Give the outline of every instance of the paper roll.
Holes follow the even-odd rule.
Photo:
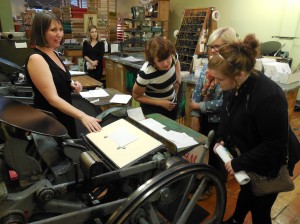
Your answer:
[[[218,155],[222,160],[225,163],[231,160],[232,160],[233,157],[232,156],[226,148],[221,145],[220,145],[216,148],[216,152]],[[234,175],[239,184],[242,185],[247,184],[250,180],[250,178],[245,171],[240,171],[235,173],[234,174]]]
[[[231,154],[229,152],[226,148],[221,145],[220,145],[216,148],[216,152],[220,158],[221,158],[224,163],[225,163],[231,160],[232,158]]]
[[[216,21],[218,21],[220,19],[220,15],[219,11],[213,11],[212,15],[212,19]]]
[[[240,185],[244,185],[248,183],[250,180],[250,178],[245,171],[241,171],[234,173],[234,175],[236,179]]]

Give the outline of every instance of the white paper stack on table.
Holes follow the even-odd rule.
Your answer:
[[[110,103],[115,103],[126,104],[128,103],[132,96],[127,94],[115,94],[111,100],[110,99]]]
[[[106,90],[100,88],[100,89],[91,90],[87,91],[80,92],[80,95],[84,98],[89,98],[102,97],[106,97],[110,95],[105,91]]]
[[[268,58],[258,58],[260,59],[256,59],[256,61],[255,68],[261,71],[263,70],[265,75],[272,79],[274,81],[278,83],[285,84],[289,84],[300,81],[300,71],[294,71],[292,72],[290,67],[288,63],[281,62],[277,62],[276,59]]]

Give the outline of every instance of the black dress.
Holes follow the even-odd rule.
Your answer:
[[[82,52],[83,58],[86,56],[90,58],[92,60],[98,60],[98,64],[96,68],[97,69],[88,70],[85,62],[84,67],[85,71],[87,71],[88,75],[97,80],[100,82],[103,71],[103,63],[104,47],[104,43],[103,41],[99,41],[92,47],[90,43],[88,41],[84,41],[83,46],[83,48]]]
[[[28,72],[27,66],[29,58],[28,56],[26,62],[25,74],[27,79],[32,86],[34,94],[34,107],[43,110],[51,112],[55,115],[57,120],[65,126],[68,131],[69,136],[73,138],[77,138],[77,134],[76,130],[75,119],[60,111],[48,103],[48,102],[36,87],[33,83]],[[35,48],[31,55],[34,54],[38,54],[42,56],[48,64],[50,69],[57,92],[59,97],[60,97],[72,105],[72,100],[71,95],[72,89],[70,84],[71,82],[71,76],[69,72],[65,66],[66,72],[61,69],[48,55]],[[40,74],[41,76],[44,74]]]

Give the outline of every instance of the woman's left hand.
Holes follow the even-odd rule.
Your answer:
[[[78,93],[82,91],[82,86],[80,82],[76,81],[72,81],[71,84],[71,86],[74,91],[74,92]]]
[[[86,114],[83,115],[83,116],[79,118],[84,126],[88,129],[89,132],[97,132],[101,130],[102,128],[99,123],[100,122],[102,121]]]

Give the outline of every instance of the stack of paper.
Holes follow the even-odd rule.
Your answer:
[[[81,92],[80,91],[80,95],[84,98],[102,97],[106,97],[110,95],[103,89],[95,89],[97,90],[92,90]]]
[[[131,95],[123,94],[115,94],[113,98],[110,101],[110,103],[114,103],[127,104],[131,98],[132,97]]]

